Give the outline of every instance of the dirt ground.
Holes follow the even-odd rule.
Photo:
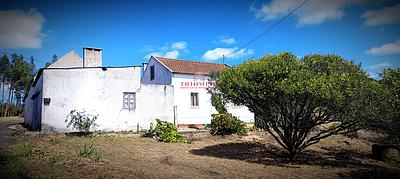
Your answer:
[[[291,162],[282,157],[282,151],[272,137],[264,132],[250,132],[248,136],[231,136],[219,137],[211,136],[205,132],[186,134],[186,138],[192,143],[165,143],[159,142],[154,139],[137,137],[137,134],[110,133],[97,135],[92,137],[85,137],[73,135],[55,134],[25,133],[21,128],[13,126],[20,131],[14,136],[14,144],[10,146],[8,150],[15,150],[23,142],[28,142],[31,147],[32,154],[21,159],[28,169],[26,176],[36,178],[108,178],[112,177],[147,178],[396,178],[400,178],[400,167],[393,163],[374,160],[370,158],[372,139],[377,136],[364,131],[359,139],[352,139],[339,135],[330,137],[311,147],[300,155],[297,162]],[[77,155],[77,151],[83,147],[84,143],[92,140],[94,149],[100,154],[100,160],[96,161],[92,158],[85,158]]]

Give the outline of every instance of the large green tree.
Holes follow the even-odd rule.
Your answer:
[[[367,106],[367,110],[365,112],[371,116],[368,121],[365,121],[365,127],[378,132],[381,133],[387,134],[388,139],[392,142],[400,142],[400,81],[400,69],[385,69],[381,75],[382,79],[378,81],[373,79],[369,89],[370,91],[370,100]]]
[[[219,114],[223,114],[227,113],[226,105],[226,101],[223,98],[221,92],[217,89],[219,88],[210,87],[208,88],[207,89],[208,93],[211,94],[211,103]],[[209,74],[208,84],[209,82],[210,84],[215,82],[219,75],[219,72],[215,71],[211,71]]]
[[[393,113],[394,117],[398,119],[400,116],[400,68],[396,68],[398,69],[385,69],[381,75],[383,80],[379,81],[387,88],[389,93],[390,93],[389,103],[390,107],[393,111]]]
[[[10,93],[11,97],[15,96],[16,98],[16,102],[17,104],[21,104],[24,92],[24,90],[26,86],[32,78],[33,76],[34,70],[31,63],[30,65],[28,62],[24,61],[24,57],[21,55],[13,54],[12,56],[12,60],[10,72],[10,85],[11,83],[10,89]],[[11,103],[12,101],[12,97],[10,101]]]
[[[288,158],[294,160],[301,151],[327,137],[336,134],[352,133],[358,129],[360,123],[367,115],[363,111],[368,100],[368,90],[369,80],[366,74],[359,65],[344,60],[340,57],[335,55],[309,55],[300,59],[290,53],[281,53],[277,55],[269,55],[257,60],[249,60],[232,68],[224,70],[220,73],[217,79],[217,90],[221,92],[224,98],[238,105],[247,106],[255,115],[257,127],[267,130],[283,148],[288,151]]]

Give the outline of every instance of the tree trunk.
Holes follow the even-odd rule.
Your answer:
[[[3,76],[2,83],[3,83],[2,90],[2,103],[4,103],[5,91],[5,79]]]
[[[10,104],[13,104],[14,96],[13,91],[15,90],[11,89],[10,93],[11,97]]]
[[[298,153],[296,151],[293,151],[289,152],[289,158],[291,161],[295,161],[297,157]]]
[[[5,113],[4,117],[8,117],[8,104],[6,104],[5,109]]]
[[[3,91],[2,95],[2,99],[1,103],[3,103],[4,99],[4,91]],[[1,86],[4,90],[4,85],[3,80],[2,79]]]
[[[295,161],[297,157],[299,152],[298,153],[298,149],[294,149],[294,147],[290,147],[288,151],[289,153],[289,158],[291,161]]]
[[[8,97],[8,101],[7,99],[8,103],[12,103],[10,102],[11,98],[11,93],[12,87],[10,84],[9,88]]]
[[[8,110],[8,106],[11,102],[12,98],[11,100],[12,87],[10,84],[9,88],[8,97],[8,101],[7,99],[8,103],[6,104],[5,117],[8,117],[9,113]]]
[[[14,93],[16,102],[16,106],[20,105],[19,104],[19,94],[17,93],[20,93],[16,90],[14,90]]]

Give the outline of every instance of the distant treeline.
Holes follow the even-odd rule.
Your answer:
[[[11,104],[0,104],[0,117],[17,116],[21,116],[23,111],[22,108],[22,107]]]
[[[10,116],[19,115],[22,111],[22,101],[24,97],[25,93],[26,87],[29,82],[33,77],[36,72],[36,68],[34,63],[34,59],[32,56],[28,61],[21,55],[17,55],[15,52],[10,58],[6,55],[2,55],[0,62],[0,75],[1,99],[1,110],[0,116]]]

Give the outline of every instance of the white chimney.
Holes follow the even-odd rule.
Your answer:
[[[102,49],[100,48],[96,48],[84,47],[83,50],[83,67],[101,67],[102,65]]]
[[[142,71],[144,74],[145,69],[146,70],[148,63],[146,62],[144,63],[142,63]]]

